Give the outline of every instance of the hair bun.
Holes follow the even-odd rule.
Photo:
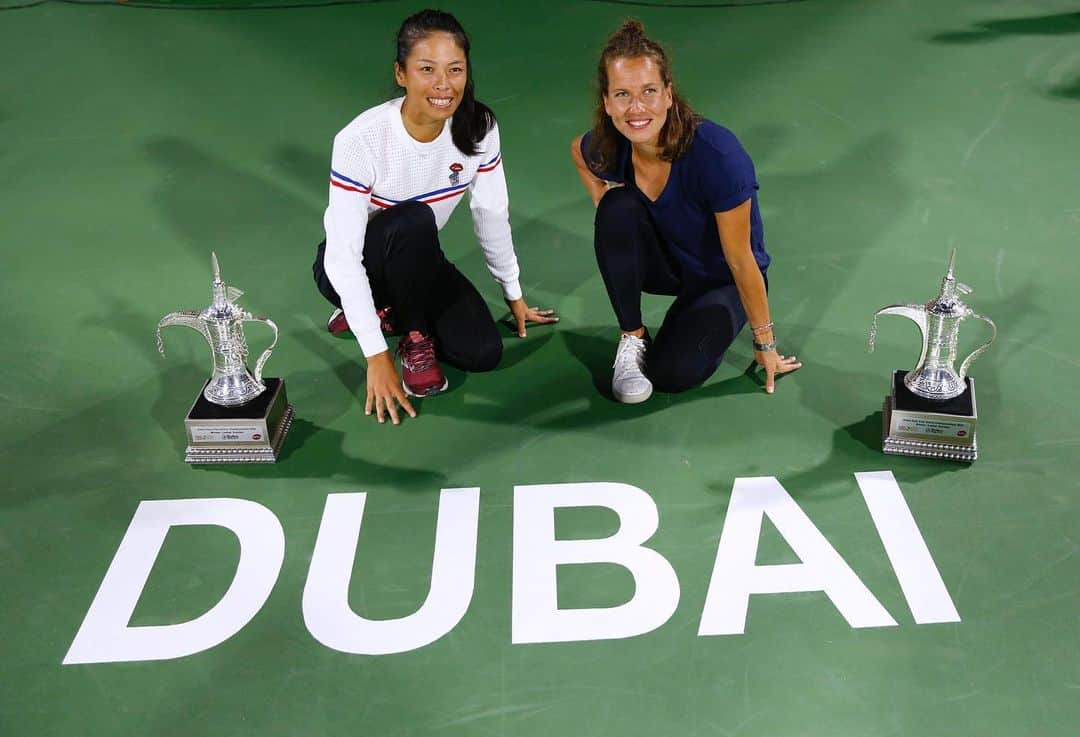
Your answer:
[[[630,18],[625,21],[616,33],[616,35],[624,37],[645,37],[645,30],[643,24],[638,19]]]

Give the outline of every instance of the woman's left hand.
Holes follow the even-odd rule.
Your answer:
[[[542,324],[553,323],[560,321],[553,309],[540,309],[528,306],[523,297],[516,300],[508,301],[508,305],[515,322],[518,336],[522,338],[526,337],[526,323],[530,322]]]
[[[770,394],[774,392],[775,380],[776,376],[794,371],[803,365],[793,356],[785,356],[778,354],[776,350],[760,351],[754,350],[754,357],[758,365],[762,366],[766,372],[765,391]]]

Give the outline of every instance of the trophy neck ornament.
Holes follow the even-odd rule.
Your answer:
[[[157,343],[159,352],[164,356],[164,346],[160,329],[174,324],[189,327],[200,333],[211,348],[213,373],[203,393],[207,400],[220,406],[239,406],[249,402],[261,394],[266,388],[262,380],[262,369],[277,343],[279,331],[275,323],[265,317],[253,315],[235,303],[244,292],[223,283],[216,254],[212,254],[213,279],[211,304],[202,311],[180,311],[167,314],[159,322],[157,328]],[[266,324],[274,331],[273,341],[256,362],[254,376],[247,368],[248,347],[243,327],[243,322],[257,322]]]
[[[880,309],[875,313],[869,339],[869,349],[872,353],[875,347],[878,316],[892,314],[909,318],[919,326],[922,337],[922,349],[917,364],[904,378],[904,385],[915,394],[927,399],[944,401],[962,395],[966,389],[966,378],[970,364],[990,346],[996,337],[997,328],[992,320],[976,313],[962,301],[961,296],[971,293],[971,288],[955,279],[954,272],[956,253],[955,247],[951,254],[948,268],[938,296],[924,304],[889,305]],[[986,322],[992,330],[991,339],[978,347],[962,361],[959,370],[953,369],[956,359],[960,324],[968,316]]]

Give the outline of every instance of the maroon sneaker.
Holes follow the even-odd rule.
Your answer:
[[[382,331],[386,334],[392,336],[401,334],[395,327],[390,314],[391,308],[389,305],[377,310],[377,316],[379,317]]]
[[[327,322],[327,330],[333,334],[339,334],[350,331],[350,327],[342,309],[337,307],[331,315]],[[391,308],[387,306],[377,311],[377,315],[380,320],[380,325],[383,332],[389,335],[396,335],[398,334],[389,315]]]
[[[350,331],[350,329],[344,313],[341,308],[336,308],[327,321],[327,330],[332,334],[339,334]]]
[[[416,331],[411,331],[400,339],[397,352],[402,368],[402,385],[407,394],[416,397],[430,396],[444,391],[448,386],[448,381],[443,374],[436,359],[433,339]]]

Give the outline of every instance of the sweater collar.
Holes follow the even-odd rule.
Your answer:
[[[449,120],[444,122],[443,129],[437,137],[429,142],[421,142],[412,137],[406,129],[402,118],[401,107],[405,97],[401,97],[391,101],[389,108],[392,128],[396,137],[404,144],[420,155],[426,155],[434,151],[440,150],[445,146],[446,140],[451,137],[451,126]]]

